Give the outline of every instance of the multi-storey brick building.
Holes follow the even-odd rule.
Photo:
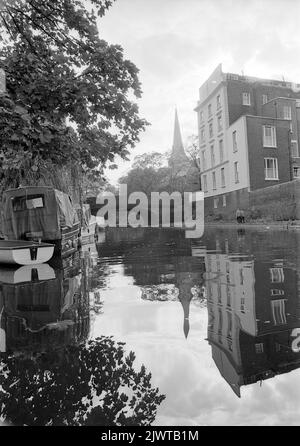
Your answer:
[[[195,110],[198,116],[198,124],[201,170],[201,183],[206,199],[206,214],[231,213],[238,207],[248,207],[249,192],[280,183],[286,183],[300,176],[300,160],[299,156],[300,136],[300,84],[295,84],[288,82],[255,78],[222,72],[222,68],[220,64],[200,89],[200,99]]]

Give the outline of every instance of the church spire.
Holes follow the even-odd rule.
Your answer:
[[[178,116],[177,107],[175,110],[174,135],[173,140],[173,145],[172,150],[173,154],[181,152],[184,152],[183,144],[182,139],[179,121]]]
[[[175,110],[174,135],[173,138],[173,143],[171,155],[169,162],[170,167],[181,166],[182,168],[182,162],[187,162],[188,158],[185,152],[183,144],[182,139],[179,121],[178,116],[177,107]]]

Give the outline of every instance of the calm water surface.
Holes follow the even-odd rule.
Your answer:
[[[300,408],[300,356],[296,330],[300,325],[300,234],[276,231],[209,229],[200,240],[186,239],[184,231],[161,229],[126,229],[118,228],[101,233],[97,244],[86,246],[80,257],[66,262],[56,262],[33,269],[0,270],[0,300],[1,322],[0,341],[1,359],[0,404],[2,420],[16,424],[113,424],[123,411],[125,417],[118,419],[121,424],[188,425],[206,425],[299,424]],[[143,373],[138,375],[143,364],[151,376],[150,382]],[[125,396],[123,407],[116,404],[122,391]],[[88,418],[84,415],[98,406]],[[133,395],[142,402],[138,407]],[[136,357],[125,358],[132,351]]]

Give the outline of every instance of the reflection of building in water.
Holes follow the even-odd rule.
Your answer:
[[[89,332],[89,316],[88,291],[85,270],[82,259],[77,258],[75,263],[64,269],[53,268],[47,264],[11,269],[0,269],[0,301],[1,323],[1,351],[17,351],[21,350],[38,351],[85,340]]]
[[[228,241],[223,241],[222,245],[217,239],[215,245],[210,247],[206,254],[206,273],[207,305],[209,317],[208,334],[208,340],[212,348],[212,356],[222,375],[239,397],[241,386],[263,380],[294,369],[300,367],[300,353],[293,353],[291,331],[299,326],[298,309],[297,272],[284,266],[283,260],[278,259],[261,262],[258,246],[256,258],[229,253]]]
[[[184,231],[179,229],[129,228],[106,228],[106,242],[98,245],[99,257],[104,258],[113,255],[121,257],[126,274],[133,277],[135,284],[142,288],[142,299],[155,301],[160,300],[179,300],[183,308],[183,330],[187,338],[189,330],[189,309],[191,300],[196,297],[198,289],[198,298],[203,284],[204,262],[204,257],[193,256],[191,239],[186,239]]]

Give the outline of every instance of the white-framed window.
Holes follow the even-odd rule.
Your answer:
[[[263,94],[262,97],[262,104],[266,104],[268,102],[268,98],[267,94]]]
[[[243,105],[250,106],[251,104],[250,93],[248,92],[243,92],[242,100],[243,104]]]
[[[204,192],[207,192],[208,191],[207,184],[207,175],[203,175],[203,188]]]
[[[296,166],[294,166],[293,169],[293,178],[300,178],[300,167]]]
[[[204,143],[205,141],[205,129],[203,129],[205,128],[201,129],[200,135],[200,139],[201,143]]]
[[[235,131],[233,131],[232,136],[233,148],[233,152],[237,152],[238,148],[237,143],[237,132]]]
[[[213,136],[213,125],[212,121],[209,125],[209,138],[212,138]]]
[[[207,167],[206,162],[206,152],[204,149],[201,153],[202,157],[202,162],[203,170],[206,170]]]
[[[289,120],[291,120],[292,119],[291,106],[287,105],[284,105],[283,110],[283,115],[284,119]]]
[[[278,180],[278,163],[276,158],[264,158],[264,166],[265,176],[265,180]]]
[[[221,99],[220,95],[217,95],[216,102],[217,100],[217,108],[218,110],[221,106]]]
[[[276,134],[276,130],[275,126],[267,125],[263,125],[263,143],[264,147],[277,147]]]
[[[222,163],[224,159],[224,146],[222,138],[219,142],[219,150],[220,162]]]
[[[208,116],[211,117],[212,115],[212,106],[210,103],[208,106]]]
[[[225,187],[225,168],[221,168],[221,187]]]
[[[284,281],[284,272],[283,268],[279,267],[272,267],[274,268],[270,268],[270,278],[272,283],[283,283]]]
[[[216,190],[217,186],[216,185],[216,173],[214,172],[212,172],[212,180],[213,190]]]
[[[218,124],[218,130],[219,132],[222,131],[223,128],[222,123],[222,117],[223,116],[219,115],[217,120]]]
[[[258,354],[262,354],[264,351],[264,344],[262,343],[256,343],[255,346],[255,353]]]
[[[214,167],[215,165],[215,156],[214,147],[212,144],[210,148],[211,160],[211,166]]]
[[[214,198],[214,209],[217,209],[218,207],[219,202],[219,198]]]
[[[227,204],[226,195],[223,195],[223,207],[226,207]]]
[[[271,289],[270,291],[271,297],[278,296],[283,296],[285,294],[284,291],[285,290],[279,289]]]
[[[234,162],[234,173],[235,183],[239,183],[239,175],[238,166],[238,162]]]
[[[283,325],[287,323],[286,319],[285,306],[285,299],[278,299],[276,300],[272,300],[271,302],[271,306],[273,319],[274,325]]]

